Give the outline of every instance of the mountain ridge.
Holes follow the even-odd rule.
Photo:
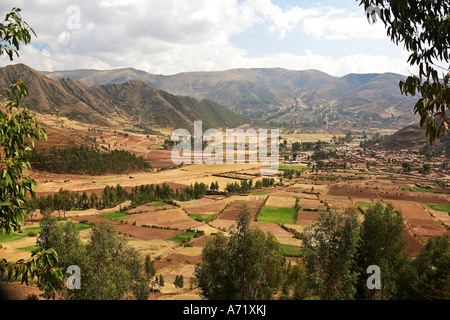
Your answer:
[[[171,75],[162,75],[152,74],[132,68],[123,68],[108,70],[71,70],[46,73],[46,77],[55,78],[63,76],[73,77],[88,84],[103,84],[120,83],[128,79],[138,79],[173,94],[194,97],[198,99],[207,98],[245,115],[256,114],[260,112],[271,113],[279,112],[292,106],[309,107],[318,107],[329,106],[340,110],[354,112],[375,112],[384,117],[391,114],[412,117],[412,105],[413,98],[403,96],[398,89],[398,83],[407,76],[394,73],[351,73],[341,77],[332,76],[324,72],[312,69],[304,70],[292,70],[281,68],[239,68],[220,71],[208,71],[184,72]]]
[[[89,86],[81,81],[66,77],[52,79],[33,69],[23,64],[16,64],[0,68],[0,87],[5,88],[19,80],[23,80],[31,94],[23,101],[32,110],[44,114],[54,114],[67,117],[71,119],[83,122],[105,126],[113,126],[119,122],[128,121],[130,125],[137,124],[146,128],[161,127],[169,128],[192,127],[195,120],[203,120],[205,128],[236,127],[243,123],[245,119],[221,105],[208,100],[198,100],[190,97],[176,96],[149,85],[143,81],[134,79],[119,84],[99,85]]]

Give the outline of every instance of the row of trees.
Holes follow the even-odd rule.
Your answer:
[[[406,228],[402,215],[390,205],[385,207],[379,203],[364,212],[364,222],[359,223],[356,209],[350,207],[344,212],[323,212],[315,223],[301,232],[303,258],[301,263],[293,265],[287,263],[281,252],[279,243],[270,233],[266,234],[257,228],[250,227],[250,216],[245,210],[238,216],[237,228],[232,231],[229,239],[221,233],[208,241],[202,252],[202,264],[197,265],[195,273],[202,296],[208,299],[271,299],[278,292],[280,299],[324,299],[328,300],[341,299],[390,299],[394,300],[409,299],[450,299],[450,242],[448,236],[440,236],[432,238],[425,244],[416,258],[412,258],[405,251],[406,242],[402,234]],[[378,266],[380,271],[378,280],[369,279],[372,273],[368,266]]]
[[[205,184],[196,182],[195,184],[188,187],[172,189],[169,185],[163,183],[162,186],[153,184],[137,186],[132,189],[129,195],[129,200],[131,200],[133,206],[137,206],[146,203],[157,201],[172,201],[170,200],[187,201],[202,198],[208,190],[208,186]]]
[[[234,182],[236,183],[228,183],[224,190],[228,192],[229,193],[234,194],[238,193],[243,194],[249,193],[253,190],[257,190],[257,189],[273,187],[275,184],[275,180],[272,178],[264,178],[262,179],[257,181],[253,185],[253,181],[252,179],[248,180],[243,180],[242,179],[240,183]]]
[[[168,184],[164,183],[161,185],[155,184],[135,186],[129,191],[117,184],[116,187],[107,185],[99,195],[94,191],[89,194],[85,191],[81,192],[77,191],[70,191],[61,189],[55,194],[44,195],[39,197],[34,196],[26,200],[25,205],[27,214],[32,215],[37,209],[42,214],[58,211],[59,214],[72,210],[102,209],[114,207],[128,200],[132,201],[130,206],[135,207],[147,203],[158,201],[188,201],[204,197],[208,190],[216,191],[220,188],[217,182],[211,183],[210,189],[207,184],[197,182],[190,186],[181,188],[171,188]],[[275,186],[275,180],[272,178],[264,178],[253,184],[253,180],[243,180],[240,184],[236,183],[227,185],[226,191],[230,193],[248,193],[252,190]]]
[[[101,209],[114,207],[130,199],[134,207],[145,203],[159,201],[170,201],[172,200],[185,201],[202,198],[206,193],[208,186],[202,183],[196,183],[191,186],[183,188],[173,189],[168,185],[164,183],[163,185],[143,185],[135,187],[129,192],[118,184],[116,187],[107,185],[102,191],[100,195],[94,192],[89,195],[87,192],[71,191],[60,189],[58,193],[46,195],[39,197],[33,197],[27,200],[25,204],[26,210],[29,216],[34,212],[39,209],[42,214],[58,211],[59,213],[74,210],[84,210],[92,208]]]
[[[27,200],[25,206],[28,215],[39,209],[41,214],[44,214],[56,211],[65,213],[67,211],[74,210],[84,210],[92,208],[103,209],[113,207],[129,199],[130,195],[124,188],[119,185],[115,186],[107,186],[103,189],[101,194],[97,195],[94,191],[90,195],[85,191],[81,193],[78,191],[70,191],[61,189],[55,194],[44,195],[39,197],[33,197]]]
[[[58,149],[54,148],[48,152],[40,152],[33,148],[31,156],[31,162],[33,169],[61,174],[83,174],[98,175],[110,173],[117,174],[127,172],[143,171],[152,169],[151,165],[141,157],[124,150],[103,151],[98,148],[93,146],[89,147],[85,146],[73,147]]]

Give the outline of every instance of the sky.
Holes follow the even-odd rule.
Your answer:
[[[6,56],[0,56],[0,67],[15,63],[23,63],[39,71],[52,71],[82,69],[113,69],[130,67],[155,74],[171,75],[182,72],[201,71],[218,71],[239,68],[269,68],[276,67],[294,70],[316,69],[334,76],[343,76],[350,73],[375,73],[392,72],[408,75],[416,71],[407,63],[408,52],[392,43],[381,21],[374,24],[369,23],[364,11],[357,0],[164,0],[73,0],[65,1],[43,0],[2,0],[0,4],[0,20],[14,7],[22,8],[21,16],[36,32],[37,38],[33,37],[32,43],[20,49],[20,57],[11,62]]]

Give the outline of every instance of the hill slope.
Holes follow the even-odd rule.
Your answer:
[[[392,135],[385,138],[379,142],[378,146],[374,147],[374,149],[381,150],[392,150],[415,149],[419,149],[427,145],[426,134],[426,129],[422,128],[417,124],[412,125],[408,126],[401,129]]]
[[[26,84],[31,96],[24,101],[30,109],[43,114],[55,114],[88,123],[110,126],[118,122],[138,123],[145,128],[154,126],[167,128],[192,127],[193,121],[202,120],[205,128],[234,127],[238,126],[244,122],[244,118],[217,103],[207,100],[200,101],[191,97],[176,96],[137,80],[116,84],[90,86],[80,81],[68,78],[51,79],[36,71],[22,64],[18,64],[5,67],[0,69],[0,85],[3,89],[21,78]]]
[[[188,72],[167,76],[150,74],[132,68],[102,71],[98,70],[76,70],[45,73],[47,77],[55,79],[63,77],[68,77],[79,80],[90,85],[95,84],[103,84],[122,83],[131,79],[137,79],[174,94],[191,96],[198,98],[207,98],[234,109],[242,111],[266,111],[296,105],[298,98],[303,106],[314,107],[325,105],[331,105],[345,111],[352,110],[373,111],[383,113],[390,109],[399,114],[410,113],[410,103],[412,99],[401,95],[398,88],[398,83],[405,76],[390,73],[380,74],[351,74],[341,77],[334,77],[325,73],[315,70],[294,71],[280,68],[237,69],[214,72]]]

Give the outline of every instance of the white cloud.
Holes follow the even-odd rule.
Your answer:
[[[386,56],[382,55],[352,54],[337,58],[330,56],[319,55],[314,53],[310,50],[305,50],[305,53],[301,55],[286,53],[275,54],[253,59],[253,62],[260,67],[280,67],[293,70],[298,70],[313,69],[320,70],[334,76],[342,76],[351,73],[377,73],[392,72],[402,74],[410,74],[409,70],[405,64],[403,59],[390,58]]]
[[[316,6],[309,9],[294,7],[284,10],[269,0],[248,0],[242,3],[235,0],[86,0],[72,1],[70,5],[47,0],[33,1],[7,0],[0,3],[0,12],[6,12],[15,6],[23,9],[22,16],[34,29],[39,37],[32,42],[38,45],[24,47],[20,53],[21,57],[14,61],[24,63],[36,69],[49,71],[84,68],[105,69],[124,67],[132,67],[152,73],[169,74],[187,71],[209,71],[245,67],[283,67],[293,69],[318,69],[334,75],[341,75],[352,72],[406,71],[402,59],[395,59],[380,55],[349,54],[339,58],[314,54],[313,49],[303,54],[283,52],[262,56],[256,52],[250,52],[233,46],[230,40],[231,36],[251,31],[257,24],[265,26],[268,33],[276,34],[283,39],[295,33],[295,37],[300,37],[299,32],[322,41],[345,39],[377,39],[386,38],[384,28],[379,24],[374,27],[369,25],[364,15],[350,13],[343,9]],[[6,65],[10,63],[6,58],[0,57],[0,65]],[[76,29],[67,26],[77,25]]]
[[[326,8],[320,16],[311,16],[304,19],[303,24],[303,31],[307,34],[312,36],[318,39],[333,40],[358,39],[386,39],[386,32],[383,24],[380,22],[373,25],[369,23],[367,19],[364,15],[353,13],[348,13],[343,10],[338,10],[331,8]]]

